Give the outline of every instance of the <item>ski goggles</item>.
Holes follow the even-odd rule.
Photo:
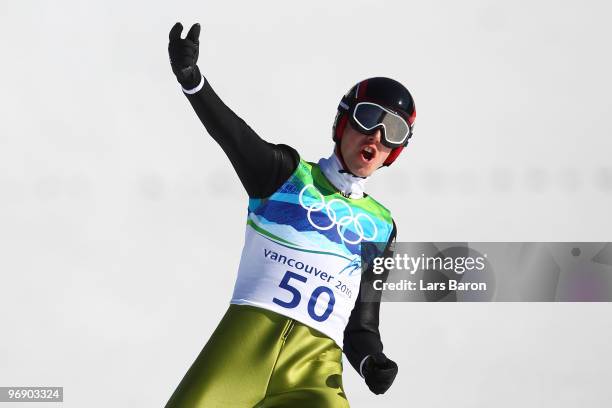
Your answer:
[[[403,146],[412,135],[412,126],[403,118],[399,115],[375,103],[369,102],[358,102],[349,113],[349,117],[354,126],[355,124],[359,132],[366,134],[373,134],[378,128],[382,128],[382,135],[381,142],[385,145],[392,148]]]

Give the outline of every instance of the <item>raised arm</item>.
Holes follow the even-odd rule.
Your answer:
[[[379,316],[381,292],[375,290],[373,294],[374,300],[369,295],[367,301],[362,300],[364,287],[372,288],[372,280],[379,279],[385,281],[388,275],[388,270],[380,275],[374,275],[371,266],[362,274],[362,282],[357,300],[344,333],[344,345],[343,350],[350,363],[363,378],[371,391],[376,394],[381,394],[387,391],[393,382],[398,371],[397,364],[385,356],[383,352],[383,346],[379,330]],[[396,233],[396,226],[393,221],[393,230],[384,252],[384,257],[392,257],[391,244],[395,241]]]
[[[183,27],[180,23],[176,23],[170,32],[170,39],[168,48],[172,69],[183,89],[184,93],[207,131],[220,146],[228,157],[250,197],[259,198],[268,197],[286,181],[298,165],[300,155],[292,148],[283,144],[274,145],[260,138],[246,123],[224,104],[200,72],[197,62],[199,51],[199,39],[200,27],[198,23],[191,27],[185,39],[180,38]]]

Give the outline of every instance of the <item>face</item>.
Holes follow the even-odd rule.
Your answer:
[[[340,148],[343,159],[349,171],[355,175],[362,177],[370,176],[374,171],[380,168],[389,155],[392,149],[386,146],[381,143],[381,129],[377,129],[372,135],[366,135],[359,132],[353,128],[349,121],[345,128],[341,139]]]

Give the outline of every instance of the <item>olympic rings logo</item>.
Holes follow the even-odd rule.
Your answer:
[[[349,244],[357,244],[364,240],[371,241],[375,239],[378,233],[376,225],[370,216],[364,213],[360,213],[355,216],[351,208],[346,202],[339,199],[333,199],[326,203],[323,195],[315,188],[313,184],[308,184],[303,187],[299,194],[299,203],[307,212],[307,218],[310,224],[315,228],[319,230],[329,230],[335,226],[340,237],[343,241]],[[324,210],[330,222],[328,225],[318,225],[312,218],[312,214]],[[308,205],[304,203],[304,193],[311,188],[319,195],[319,199]],[[345,235],[348,227],[353,225],[353,232],[359,237],[355,240],[350,240]],[[360,220],[364,220],[372,226],[372,232],[371,236],[366,236],[363,225]],[[341,216],[338,220],[338,214],[342,209],[343,205],[348,215]]]

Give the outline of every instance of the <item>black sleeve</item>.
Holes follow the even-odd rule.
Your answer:
[[[361,278],[360,290],[347,325],[344,332],[344,340],[343,351],[349,361],[356,371],[360,373],[360,364],[366,356],[384,351],[379,330],[379,315],[381,292],[373,289],[372,282],[375,279],[386,281],[388,274],[386,269],[383,274],[375,275],[372,270],[373,266],[370,265]],[[390,237],[384,252],[384,257],[392,257],[392,244],[395,240],[397,232],[395,223],[393,220],[393,229]],[[368,292],[367,301],[362,300],[364,287]]]
[[[202,89],[194,94],[185,94],[207,131],[220,146],[228,157],[249,196],[255,198],[264,198],[269,196],[281,186],[295,170],[299,161],[299,154],[291,147],[283,144],[275,145],[260,138],[246,123],[224,104],[211,87],[208,80],[204,79],[205,83]]]

